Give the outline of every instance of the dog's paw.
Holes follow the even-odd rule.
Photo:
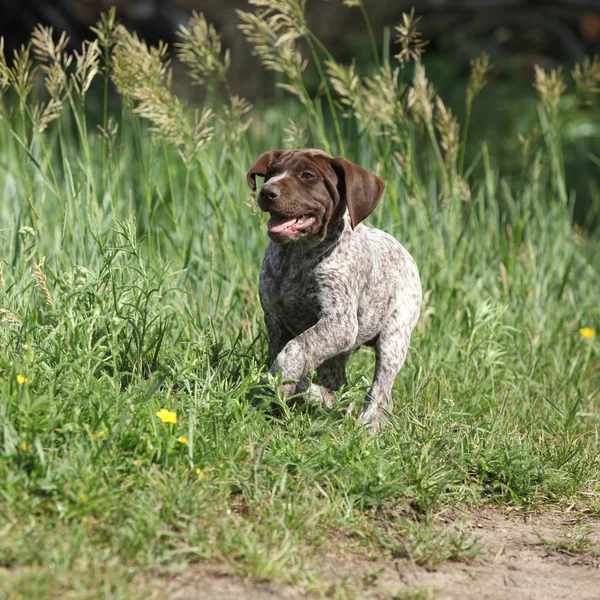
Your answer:
[[[364,407],[358,419],[360,423],[366,426],[370,435],[376,435],[381,429],[384,422],[384,417],[383,412],[379,406],[374,403],[370,403]]]
[[[312,384],[307,391],[306,396],[307,401],[320,403],[329,408],[333,408],[336,401],[336,397],[334,393],[330,390],[320,385]]]
[[[306,364],[306,358],[301,345],[292,339],[277,356],[273,364],[269,370],[269,374],[273,376],[280,374],[283,380],[298,380],[307,373]]]

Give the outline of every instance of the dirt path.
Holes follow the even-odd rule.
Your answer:
[[[352,552],[345,552],[343,556],[329,553],[323,560],[323,593],[333,583],[332,590],[344,585],[346,592],[342,597],[371,598],[408,598],[448,600],[558,600],[562,599],[585,600],[600,600],[600,523],[580,514],[511,517],[497,510],[487,509],[459,519],[470,527],[484,549],[479,558],[469,563],[447,562],[432,571],[412,564],[410,560],[381,559],[373,561]],[[231,576],[219,568],[196,567],[173,588],[173,596],[181,600],[234,600],[269,600],[317,596],[294,587],[268,583],[252,583]]]

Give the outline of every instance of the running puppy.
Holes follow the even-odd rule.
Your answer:
[[[247,182],[256,191],[256,176],[264,177],[264,183],[257,197],[258,207],[271,215],[268,225],[269,244],[260,271],[260,298],[271,348],[275,359],[269,374],[281,373],[284,382],[281,393],[286,396],[309,391],[311,397],[331,407],[335,399],[333,392],[346,384],[346,366],[349,355],[363,345],[374,346],[376,354],[375,376],[359,419],[375,432],[380,429],[385,413],[392,411],[392,389],[395,378],[405,360],[412,332],[419,315],[422,292],[417,266],[408,252],[389,234],[360,224],[376,208],[386,185],[381,179],[341,157],[335,158],[319,150],[308,149],[292,151],[273,150],[259,156],[248,172]],[[321,385],[312,385],[307,375],[316,368]]]

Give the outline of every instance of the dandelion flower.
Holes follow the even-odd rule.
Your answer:
[[[164,423],[170,423],[177,424],[177,416],[175,412],[163,408],[156,412],[156,416]]]
[[[25,442],[24,441],[21,445],[22,450],[26,452],[27,451],[29,450],[29,445]]]
[[[195,470],[196,473],[201,479],[206,478],[206,473],[199,468],[197,467]]]
[[[106,430],[102,430],[92,434],[92,439],[96,440],[101,439],[105,437],[107,433]]]
[[[181,443],[181,444],[188,445],[189,443],[188,437],[182,436],[178,438],[177,437],[177,441]]]
[[[79,499],[82,503],[86,503],[88,500],[89,499],[87,495],[82,493],[81,495],[80,493]]]
[[[24,376],[20,374],[18,374],[17,377],[17,382],[19,385],[23,385],[24,383],[28,382],[28,379]]]
[[[582,337],[586,339],[591,339],[595,337],[595,330],[591,328],[587,327],[579,329],[579,332]]]

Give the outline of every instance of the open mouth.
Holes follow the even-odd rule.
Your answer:
[[[294,233],[305,229],[311,226],[316,221],[315,217],[310,216],[290,217],[274,214],[273,213],[267,224],[268,232],[280,235],[290,235]]]

